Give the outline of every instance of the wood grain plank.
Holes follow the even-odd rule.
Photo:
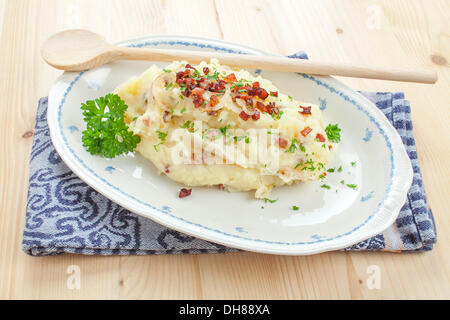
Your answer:
[[[66,299],[98,298],[115,299],[149,299],[165,298],[224,299],[233,298],[314,299],[318,298],[347,299],[450,298],[450,237],[446,231],[450,226],[447,204],[450,180],[450,140],[448,134],[450,115],[448,111],[450,72],[450,2],[445,0],[428,1],[424,0],[365,0],[273,1],[203,0],[194,2],[179,0],[154,1],[138,0],[56,1],[0,0],[0,38],[3,44],[0,48],[0,240],[0,298],[19,299],[59,298]],[[110,41],[159,34],[177,34],[222,39],[285,55],[304,49],[312,59],[373,65],[427,67],[437,71],[441,80],[433,86],[367,80],[341,79],[353,88],[363,90],[404,91],[412,107],[412,114],[419,159],[429,200],[434,212],[438,229],[439,242],[433,251],[419,254],[359,253],[335,252],[306,257],[272,256],[246,252],[229,254],[148,256],[142,257],[106,257],[70,255],[55,257],[31,258],[20,250],[24,222],[31,137],[38,98],[47,95],[51,84],[60,72],[50,68],[40,59],[39,46],[52,33],[68,28],[86,28],[102,34]],[[67,268],[71,265],[79,265],[81,273],[81,290],[67,289]],[[366,284],[370,265],[379,266],[381,274],[381,290],[370,290]],[[368,28],[369,7],[376,5],[380,10],[380,28]]]

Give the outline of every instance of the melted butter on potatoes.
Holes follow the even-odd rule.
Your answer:
[[[245,70],[237,70],[221,65],[214,59],[209,63],[203,62],[192,66],[184,62],[175,61],[163,69],[153,65],[139,77],[131,79],[114,90],[128,105],[126,117],[130,129],[142,138],[137,150],[145,157],[151,160],[158,169],[172,179],[187,186],[221,186],[230,191],[244,191],[255,190],[255,198],[266,198],[273,187],[303,181],[316,180],[323,176],[332,152],[336,149],[336,144],[328,140],[325,132],[320,109],[314,104],[300,102],[281,93],[269,80],[254,76]],[[174,156],[174,148],[192,151],[188,154],[184,153],[184,162]],[[272,157],[259,156],[255,159],[250,150],[256,150]],[[180,130],[188,136],[190,140],[179,140]],[[266,141],[259,139],[256,133],[266,132]],[[272,160],[276,154],[276,164]]]

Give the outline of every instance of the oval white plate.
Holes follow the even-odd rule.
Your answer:
[[[412,181],[412,168],[400,137],[381,112],[367,99],[331,77],[318,77],[298,74],[262,71],[262,76],[272,80],[282,91],[300,100],[318,104],[323,109],[324,123],[338,123],[342,129],[342,141],[331,166],[337,168],[342,164],[342,172],[329,173],[324,181],[307,183],[275,189],[271,198],[279,200],[272,204],[253,199],[253,193],[230,193],[211,188],[195,188],[190,197],[179,199],[178,194],[181,185],[173,182],[164,175],[159,176],[154,166],[138,154],[123,156],[110,160],[88,154],[81,144],[81,132],[85,128],[80,107],[81,102],[102,96],[112,91],[117,85],[146,70],[153,62],[121,61],[80,73],[65,73],[54,83],[49,96],[48,121],[52,140],[57,151],[68,166],[83,180],[102,194],[126,208],[166,226],[190,235],[229,246],[253,251],[276,254],[309,254],[344,248],[382,232],[393,223],[406,199],[406,195]],[[267,54],[261,51],[243,46],[215,40],[186,37],[164,36],[124,41],[120,45],[217,51],[238,53]],[[357,191],[341,184],[341,179],[347,184],[357,184]],[[330,191],[319,186],[324,183],[331,186]],[[291,210],[294,205],[300,207],[298,211]]]

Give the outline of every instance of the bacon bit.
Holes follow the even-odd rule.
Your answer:
[[[185,69],[183,72],[183,77],[185,78],[189,76],[190,76],[191,72],[189,69]]]
[[[192,189],[190,189],[182,188],[179,193],[179,198],[183,198],[191,195]]]
[[[321,142],[325,142],[325,138],[322,134],[318,133],[317,132],[316,139],[317,139]]]
[[[217,96],[215,95],[211,95],[210,100],[210,105],[213,106],[217,105],[219,102],[219,100]]]
[[[250,116],[246,113],[243,111],[241,111],[241,114],[240,112],[239,116],[242,120],[246,121],[248,120]]]
[[[170,165],[166,165],[165,169],[164,170],[165,173],[168,174],[170,173],[169,166]]]
[[[218,115],[218,111],[214,110],[215,111],[209,111],[208,114],[210,116],[217,116]]]
[[[207,81],[204,81],[200,82],[200,88],[205,89],[203,90],[208,90],[210,87],[210,83],[207,82]]]
[[[261,102],[257,101],[256,103],[256,107],[262,112],[267,112],[268,114],[269,110],[268,106],[265,105]]]
[[[148,127],[150,123],[148,122],[150,122],[149,118],[144,118],[143,120],[144,124]]]
[[[192,89],[193,89],[192,85],[194,85],[195,88],[194,80],[191,78],[185,78],[184,80],[184,84],[185,83],[187,88]]]
[[[218,186],[219,190],[224,190],[224,185],[223,184],[219,184]]]
[[[164,111],[163,116],[163,120],[166,124],[170,119],[170,112],[166,110],[167,111]]]
[[[197,70],[189,64],[186,64],[185,68],[188,69],[190,69]]]
[[[228,75],[223,79],[226,83],[230,84],[229,83],[233,82],[237,82],[237,79],[234,73],[232,73]]]
[[[255,121],[260,119],[260,112],[257,110],[254,111],[256,112],[252,115],[252,119],[255,120]]]
[[[279,108],[274,106],[270,109],[270,114],[272,115],[273,113],[278,114],[279,114]]]
[[[238,94],[234,97],[237,99],[240,99],[245,101],[246,103],[246,105],[253,106],[253,100],[250,96],[243,94]]]
[[[183,71],[180,71],[176,73],[176,77],[178,79],[176,80],[181,79],[185,76]]]
[[[333,149],[332,148],[332,145],[328,145],[329,150]]]
[[[204,67],[203,69],[203,73],[206,75],[208,75],[210,70],[209,69],[208,67]]]
[[[182,95],[186,97],[189,97],[191,95],[191,91],[190,90],[186,90],[180,93],[182,94]]]
[[[305,137],[313,130],[308,126],[304,128],[301,132],[301,134]]]
[[[258,95],[258,89],[256,89],[252,87],[250,88],[248,88],[247,91],[248,95],[253,96]],[[240,90],[242,90],[241,88]]]
[[[271,96],[278,97],[278,91],[271,91],[270,94]]]
[[[249,96],[245,96],[240,98],[243,99],[246,103],[246,105],[251,106],[253,106],[253,99]]]
[[[253,89],[254,87],[255,89],[260,87],[260,83],[257,81],[255,81],[252,85]]]
[[[258,101],[256,102],[256,106],[261,112],[265,112],[271,115],[274,113],[277,114],[279,113],[279,108],[277,107],[276,106],[274,102],[270,102],[268,105],[264,105],[264,104]]]
[[[198,87],[197,87],[192,90],[192,94],[197,96],[201,97],[205,91],[205,89]]]
[[[217,92],[221,91],[225,89],[226,82],[222,80],[220,80],[216,83],[211,85],[209,91],[216,92]]]
[[[193,103],[196,108],[201,107],[204,101],[204,99],[199,95],[194,95],[193,98]]]
[[[302,110],[298,112],[301,114],[309,114],[307,115],[311,114],[311,106],[307,107],[300,106],[301,109],[302,107]]]
[[[285,148],[287,147],[288,141],[286,139],[279,137],[279,142],[278,140],[279,145],[281,148]]]
[[[259,88],[258,91],[259,91],[258,94],[259,98],[261,98],[263,100],[267,98],[268,96],[268,94],[266,90],[262,88]]]

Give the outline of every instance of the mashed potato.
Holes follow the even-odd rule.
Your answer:
[[[221,65],[214,58],[210,63],[202,62],[198,65],[191,66],[185,62],[174,62],[163,69],[153,66],[137,78],[133,78],[118,87],[115,91],[128,105],[126,120],[131,130],[142,137],[137,149],[144,157],[151,160],[161,173],[178,182],[188,186],[218,186],[229,191],[244,191],[255,190],[255,198],[266,198],[274,187],[304,181],[317,180],[325,175],[325,167],[337,145],[328,139],[325,132],[320,109],[314,104],[300,102],[281,93],[270,81],[243,70],[237,70]]]

